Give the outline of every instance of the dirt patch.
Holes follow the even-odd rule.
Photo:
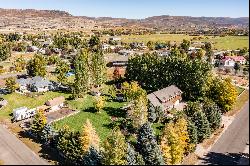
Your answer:
[[[198,157],[195,153],[191,153],[184,158],[182,163],[180,164],[183,165],[195,165],[198,159]]]
[[[49,124],[50,122],[58,120],[70,115],[75,113],[78,111],[67,108],[64,108],[62,109],[61,109],[57,111],[49,113],[46,114],[47,120]]]

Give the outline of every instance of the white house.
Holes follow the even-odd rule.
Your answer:
[[[101,46],[102,50],[106,50],[110,48],[110,45],[108,44],[104,44]]]

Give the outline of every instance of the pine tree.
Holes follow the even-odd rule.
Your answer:
[[[83,157],[83,165],[101,165],[101,156],[99,152],[100,151],[98,151],[93,147],[92,146],[88,149],[90,150],[86,153],[85,154]]]
[[[124,136],[119,129],[120,128],[114,128],[111,133],[104,142],[103,144],[102,157],[102,164],[107,165],[127,165],[127,143],[125,142],[125,138]]]
[[[65,160],[65,164],[71,164],[78,165],[82,164],[82,160],[84,152],[83,153],[82,146],[80,136],[81,136],[79,132],[74,132],[70,130],[68,126],[64,126],[63,129],[59,130],[57,146],[57,148],[62,155],[63,153],[63,156]]]
[[[203,103],[203,112],[205,113],[210,125],[211,131],[213,131],[220,127],[221,121],[222,121],[222,117],[221,112],[219,108],[216,104],[215,102],[214,102],[210,99],[205,99]]]
[[[70,68],[68,64],[67,63],[63,61],[59,61],[57,64],[56,70],[57,76],[57,78],[58,82],[66,84],[64,83],[67,83],[67,80],[66,73],[69,72]]]
[[[43,130],[42,131],[41,135],[41,139],[44,143],[49,144],[52,142],[54,137],[55,137],[56,133],[53,128],[50,124],[46,124]]]
[[[77,54],[73,63],[75,70],[75,79],[73,89],[73,97],[76,98],[80,98],[84,96],[87,92],[90,87],[90,71],[89,66],[90,68],[89,59],[89,54],[86,50],[82,49],[81,49],[79,54]]]
[[[197,133],[197,128],[190,118],[189,117],[187,129],[189,137],[189,144],[194,146],[189,146],[189,150],[190,152],[194,151],[198,142]]]
[[[36,135],[40,140],[40,138],[42,134],[42,132],[44,128],[47,123],[47,120],[44,113],[44,110],[37,110],[32,122],[31,129],[32,133],[36,134]]]
[[[206,115],[202,111],[198,111],[196,112],[195,112],[192,118],[192,120],[195,124],[195,125],[197,128],[197,133],[198,143],[202,142],[204,139],[209,138],[210,134],[211,136],[211,131],[209,121],[207,119]]]
[[[90,119],[87,119],[85,125],[84,124],[83,129],[80,140],[81,138],[82,147],[84,152],[88,152],[90,149],[90,147],[92,147],[96,149],[97,150],[99,150],[99,143],[100,141],[98,135],[97,136],[96,132],[91,123],[89,120]]]
[[[128,142],[127,158],[127,164],[130,165],[145,165],[145,164],[141,155],[137,152],[135,150],[132,145],[131,146]]]
[[[146,165],[163,165],[164,163],[162,155],[160,148],[157,144],[157,143],[154,133],[153,135],[153,130],[151,127],[150,123],[146,122],[139,130],[138,133],[137,144],[137,148],[136,148],[138,151],[143,157],[143,159]]]

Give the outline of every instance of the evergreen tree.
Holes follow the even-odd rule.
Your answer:
[[[87,51],[83,49],[81,49],[79,54],[77,54],[73,63],[75,70],[75,79],[73,87],[73,97],[76,98],[80,98],[84,96],[87,92],[90,87],[90,71],[89,66],[90,68],[89,59],[89,55]]]
[[[46,124],[43,130],[42,131],[41,135],[41,139],[44,143],[48,144],[52,143],[54,136],[55,138],[56,133],[53,128],[50,124]]]
[[[211,131],[209,121],[207,119],[206,114],[201,111],[197,111],[197,113],[196,111],[192,117],[192,121],[196,124],[195,125],[197,128],[197,133],[198,143],[201,143],[204,139],[209,138],[210,134],[211,136]]]
[[[117,127],[113,129],[111,133],[104,142],[103,144],[102,159],[102,164],[107,165],[127,165],[127,143],[125,142],[125,138],[124,136],[119,129]]]
[[[193,151],[194,151],[198,142],[197,129],[197,128],[190,118],[188,118],[188,122],[187,129],[189,137],[189,144],[195,145],[188,150],[192,152]]]
[[[11,56],[11,49],[9,45],[5,44],[0,44],[0,61],[4,61],[5,60]]]
[[[132,146],[132,144],[131,146],[128,142],[127,158],[127,164],[130,165],[145,165],[145,164],[141,155],[137,152],[136,152]]]
[[[210,99],[205,99],[203,103],[203,112],[205,113],[210,125],[211,131],[213,131],[220,127],[221,121],[222,121],[222,117],[221,112],[218,106]]]
[[[65,164],[71,164],[78,165],[82,164],[83,155],[84,153],[82,149],[82,146],[80,136],[81,136],[79,132],[74,132],[70,130],[68,126],[64,126],[62,130],[61,128],[59,131],[58,136],[57,148],[62,155],[63,153],[63,156],[65,160]]]
[[[138,132],[137,145],[137,149],[139,153],[143,156],[143,159],[146,165],[163,165],[164,163],[162,155],[160,148],[157,144],[157,143],[154,133],[153,135],[153,130],[151,127],[150,123],[147,122],[140,128]]]
[[[94,105],[95,110],[100,113],[103,109],[105,105],[105,98],[102,96],[95,96],[93,105]]]
[[[95,148],[91,146],[89,149],[89,151],[85,153],[85,155],[83,157],[83,165],[101,165],[101,156],[99,152],[99,150],[98,152]]]

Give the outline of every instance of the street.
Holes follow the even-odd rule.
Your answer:
[[[249,163],[249,147],[247,150],[247,154],[246,152],[246,148],[249,143],[249,100],[238,114],[237,115],[232,123],[219,139],[213,146],[210,151],[206,154],[204,158],[200,159],[200,160],[199,164],[206,165],[237,165],[240,159],[247,159],[244,161],[248,161],[248,165]]]
[[[22,142],[7,129],[4,126],[0,125],[0,160],[2,160],[4,165],[48,165],[48,163],[42,159],[32,151]]]

